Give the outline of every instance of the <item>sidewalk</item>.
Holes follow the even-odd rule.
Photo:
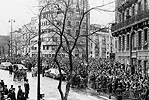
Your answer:
[[[96,96],[107,100],[115,100],[117,99],[113,96],[111,96],[111,99],[109,99],[109,94],[99,93],[95,90],[91,88],[87,88],[91,91],[92,91],[92,95],[96,95]]]

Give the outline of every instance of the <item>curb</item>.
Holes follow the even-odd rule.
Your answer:
[[[116,100],[117,99],[113,96],[111,96],[111,99],[109,99],[109,95],[107,94],[102,93],[98,93],[97,91],[93,89],[88,87],[88,89],[92,91],[97,94],[98,97],[108,100]]]

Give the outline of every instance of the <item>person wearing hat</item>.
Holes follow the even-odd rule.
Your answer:
[[[21,97],[23,92],[21,88],[21,86],[18,86],[19,89],[17,93],[17,100],[21,100]]]
[[[28,81],[28,79],[27,79],[24,84],[25,92],[25,97],[28,98],[28,96],[30,88]]]
[[[13,88],[13,86],[12,84],[9,90],[10,93]]]
[[[10,98],[10,100],[16,100],[16,97],[15,88],[12,88],[8,94],[8,98]]]
[[[8,90],[7,85],[4,85],[4,89],[3,90],[6,96],[8,94]]]
[[[4,88],[4,81],[2,79],[0,83],[3,88]]]

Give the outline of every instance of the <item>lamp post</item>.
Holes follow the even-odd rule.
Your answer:
[[[10,37],[10,57],[12,57],[12,24],[16,21],[12,19],[11,19],[7,22],[9,22],[11,26]]]
[[[37,78],[38,76],[37,82],[38,80],[37,85],[37,100],[40,100],[40,94],[41,96],[40,91],[40,79],[41,67],[41,63],[40,62],[41,58],[40,60],[41,51],[40,53],[41,49],[40,51],[41,47],[41,21],[42,11],[50,4],[48,3],[43,7],[42,8],[39,13],[39,17],[38,30],[38,67],[37,65],[38,69],[38,74]]]

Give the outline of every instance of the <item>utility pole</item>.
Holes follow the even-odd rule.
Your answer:
[[[12,19],[10,19],[9,22],[11,26],[10,39],[10,57],[12,57],[12,49],[13,51],[12,44],[13,46],[12,41],[12,31],[13,31],[12,27],[13,25],[12,24],[16,21]]]
[[[41,9],[39,16],[39,24],[38,29],[39,27],[38,32],[38,76],[37,89],[37,100],[40,100],[40,77],[41,67],[40,64],[41,66],[40,61],[40,56],[41,42],[41,36],[40,38],[41,34],[41,17],[42,11]]]
[[[41,20],[42,16],[41,18],[42,14],[42,11],[50,4],[48,3],[43,7],[42,8],[39,13],[39,17],[38,30],[38,74],[37,78],[38,76],[37,81],[37,100],[40,100],[40,94],[41,96],[40,91],[40,80],[41,66],[41,62],[39,61],[41,61],[40,57],[41,53],[40,50],[41,52],[40,48],[41,50]]]
[[[88,61],[88,41],[89,43],[88,38],[89,32],[88,34],[89,30],[89,24],[88,26],[89,22],[89,13],[87,13],[86,16],[86,72],[87,78],[86,87],[88,83],[88,64],[89,66]],[[88,1],[85,2],[86,8],[87,11],[88,9]]]

